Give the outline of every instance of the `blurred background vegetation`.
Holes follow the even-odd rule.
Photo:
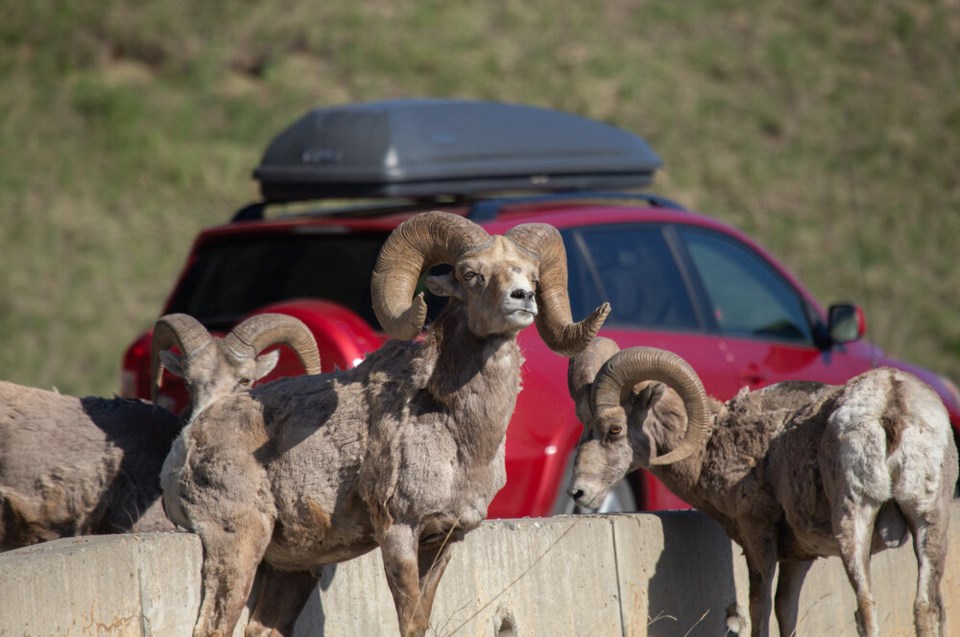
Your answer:
[[[258,197],[251,173],[266,145],[279,130],[311,108],[347,102],[428,96],[492,99],[558,108],[616,124],[644,136],[666,162],[651,190],[738,226],[778,255],[823,303],[854,299],[867,309],[868,336],[892,354],[960,379],[960,271],[955,258],[960,216],[960,1],[815,0],[804,2],[581,0],[503,1],[482,3],[332,0],[271,3],[236,0],[215,3],[35,0],[0,4],[0,336],[0,378],[72,393],[109,395],[118,389],[120,360],[126,345],[158,316],[198,229],[226,221],[236,208]]]

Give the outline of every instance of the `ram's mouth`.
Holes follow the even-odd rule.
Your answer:
[[[601,493],[592,498],[583,497],[575,500],[576,504],[581,508],[595,513],[600,507],[605,499],[606,493]]]
[[[513,324],[525,327],[533,323],[537,312],[526,309],[517,309],[509,312],[509,319]]]

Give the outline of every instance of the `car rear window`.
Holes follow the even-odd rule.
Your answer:
[[[341,304],[356,313],[375,329],[381,329],[372,310],[370,291],[370,278],[377,256],[386,236],[377,234],[308,234],[258,235],[209,244],[198,251],[195,260],[184,276],[166,311],[190,313],[209,327],[227,327],[249,313],[268,304],[302,297],[323,299]]]

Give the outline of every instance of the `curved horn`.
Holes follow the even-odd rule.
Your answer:
[[[151,350],[151,362],[150,367],[152,376],[151,385],[152,400],[156,402],[162,381],[163,365],[159,355],[161,351],[168,349],[174,346],[178,347],[185,358],[211,341],[212,337],[203,325],[195,318],[187,314],[176,313],[163,316],[156,321],[152,335]]]
[[[574,357],[569,359],[568,370],[568,390],[571,397],[574,401],[577,417],[585,426],[589,426],[592,414],[590,403],[593,385],[598,372],[605,362],[615,354],[620,351],[617,343],[611,339],[603,337],[595,337],[583,352]]]
[[[417,215],[405,221],[392,232],[381,249],[371,279],[371,288],[374,311],[383,329],[394,338],[411,339],[418,335],[425,321],[427,309],[422,293],[413,298],[413,293],[423,271],[440,263],[454,264],[465,251],[483,244],[490,239],[489,234],[478,225],[456,214],[434,211]]]
[[[223,340],[224,347],[236,357],[254,357],[267,347],[278,344],[287,345],[295,352],[308,375],[320,374],[320,358],[316,341],[313,335],[303,322],[290,315],[275,313],[266,313],[253,316],[238,324]]]
[[[671,352],[651,347],[633,347],[618,353],[609,359],[597,374],[593,390],[594,413],[599,415],[606,410],[623,410],[621,402],[638,382],[650,380],[663,382],[676,391],[683,401],[688,417],[687,431],[679,446],[665,455],[650,459],[650,465],[662,465],[674,463],[689,457],[699,448],[710,433],[710,416],[706,392],[697,374],[684,359]]]
[[[611,339],[604,337],[595,337],[583,352],[574,357],[570,358],[568,368],[568,390],[572,396],[591,387],[599,371],[605,362],[620,351],[617,343]]]
[[[559,231],[551,225],[539,223],[520,224],[506,232],[506,236],[539,257],[539,283],[537,287],[537,300],[540,311],[535,319],[538,331],[546,344],[554,351],[565,356],[573,356],[583,351],[600,328],[610,311],[609,303],[604,303],[585,319],[577,323],[573,322],[568,293],[567,266],[565,249]]]

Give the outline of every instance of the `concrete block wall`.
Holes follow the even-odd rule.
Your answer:
[[[709,518],[695,512],[595,516],[575,516],[486,522],[457,547],[439,589],[432,616],[433,636],[532,637],[536,636],[659,637],[734,634],[727,631],[738,626],[747,634],[747,582],[742,553]],[[0,637],[104,636],[157,637],[189,636],[199,603],[201,547],[196,535],[170,533],[65,539],[0,555]],[[385,582],[378,550],[358,559],[328,568],[296,627],[296,637],[397,635],[393,602]],[[839,559],[819,560],[809,574],[801,598],[800,635],[855,636],[854,601]],[[885,635],[912,635],[912,608],[917,569],[911,545],[873,556],[873,583]],[[951,510],[951,557],[943,583],[949,635],[960,629],[960,517],[959,500]]]
[[[0,637],[62,637],[101,636],[160,637],[188,635],[199,606],[201,545],[198,537],[191,534],[165,533],[161,534],[94,536],[59,540],[0,554]]]

